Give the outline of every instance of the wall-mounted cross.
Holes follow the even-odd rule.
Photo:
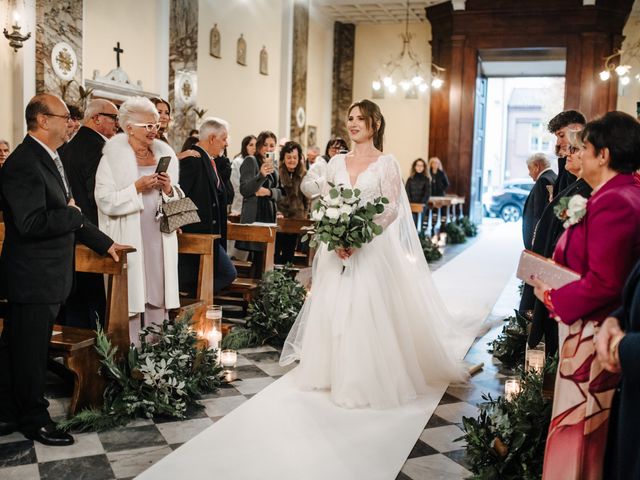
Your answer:
[[[120,42],[117,42],[117,46],[112,49],[116,52],[117,58],[117,66],[119,69],[120,65],[120,54],[124,52],[124,50],[120,48]]]

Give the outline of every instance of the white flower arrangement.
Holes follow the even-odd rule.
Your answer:
[[[588,199],[580,195],[574,195],[571,197],[564,197],[560,199],[558,203],[554,208],[554,212],[557,217],[558,218],[563,221],[563,227],[566,229],[580,222],[585,215],[587,210],[587,205]]]
[[[384,211],[384,205],[390,203],[386,197],[379,197],[370,202],[363,202],[360,197],[360,190],[348,188],[342,185],[335,186],[331,184],[331,190],[314,205],[311,214],[311,219],[315,222],[312,227],[307,228],[308,232],[302,240],[310,239],[310,245],[315,248],[321,243],[327,244],[329,250],[353,248],[358,248],[372,240],[377,235],[382,233],[382,227],[374,222],[374,217]]]

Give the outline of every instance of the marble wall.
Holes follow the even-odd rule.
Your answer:
[[[198,117],[194,109],[197,96],[197,67],[198,27],[198,0],[171,0],[170,9],[169,67],[169,103],[173,106],[172,115],[173,120],[169,133],[169,140],[176,150],[180,149],[190,130],[197,127]],[[189,80],[188,85],[183,83],[176,88],[176,78]]]
[[[332,121],[332,135],[348,139],[348,133],[345,126],[345,120],[348,108],[352,102],[353,96],[354,63],[355,43],[355,25],[336,22],[334,26],[334,53],[333,76]]]
[[[290,139],[306,146],[305,129],[305,124],[299,125],[297,117],[300,110],[305,112],[305,123],[307,110],[306,104],[307,90],[307,69],[308,49],[309,27],[309,0],[296,0],[293,12],[293,46],[291,108],[290,121],[291,125],[290,130]]]
[[[75,0],[36,0],[36,92],[40,93],[45,91],[60,95],[66,102],[83,107],[78,88],[82,81],[82,44],[83,2]],[[52,63],[52,53],[55,47],[57,53]]]

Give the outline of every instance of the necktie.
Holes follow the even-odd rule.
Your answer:
[[[70,198],[71,196],[68,185],[63,166],[61,161],[58,155],[56,154],[53,159],[53,160],[60,175],[64,186],[65,192],[67,197]]]

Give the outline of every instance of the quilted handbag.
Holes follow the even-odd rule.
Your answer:
[[[200,222],[201,220],[197,212],[198,208],[190,198],[185,197],[178,200],[166,203],[162,202],[162,217],[160,223],[160,230],[164,233],[172,233],[182,226]]]

